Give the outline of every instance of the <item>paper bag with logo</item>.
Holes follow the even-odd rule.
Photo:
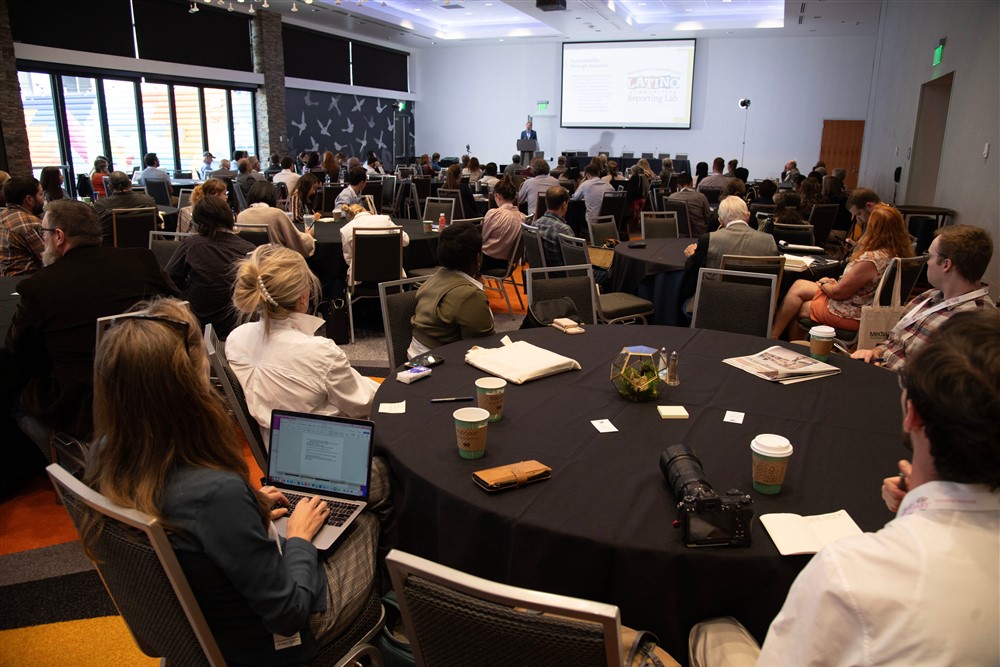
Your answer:
[[[886,340],[889,334],[905,313],[906,309],[901,303],[901,278],[902,268],[901,263],[896,257],[889,266],[893,268],[894,277],[891,304],[887,306],[882,306],[877,303],[879,295],[883,293],[886,280],[890,270],[885,271],[875,292],[876,298],[872,305],[862,307],[858,339],[857,349],[872,349]]]

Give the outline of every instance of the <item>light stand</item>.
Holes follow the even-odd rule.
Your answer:
[[[745,166],[745,148],[747,132],[749,109],[751,102],[749,98],[744,98],[739,100],[739,107],[745,110],[745,121],[740,165]]]

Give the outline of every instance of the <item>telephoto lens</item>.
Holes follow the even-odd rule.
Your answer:
[[[699,498],[714,493],[711,484],[706,480],[701,462],[698,458],[693,449],[683,444],[677,444],[667,447],[660,457],[660,467],[677,500],[680,501],[689,496]]]

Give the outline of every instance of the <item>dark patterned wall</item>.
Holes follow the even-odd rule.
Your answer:
[[[349,156],[356,156],[363,160],[368,151],[375,151],[385,167],[393,164],[393,139],[395,130],[403,131],[404,122],[392,105],[398,100],[388,98],[360,96],[344,93],[335,94],[297,89],[286,89],[286,107],[290,153],[293,157],[302,151],[342,151]],[[406,155],[413,155],[414,134],[410,130],[405,138]],[[412,102],[406,102],[406,114],[412,114]]]

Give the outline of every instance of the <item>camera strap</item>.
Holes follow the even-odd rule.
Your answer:
[[[651,665],[654,667],[666,667],[656,654],[656,648],[658,643],[658,639],[653,633],[646,631],[636,631],[635,635],[628,654],[624,663],[625,667],[648,667]],[[636,658],[640,658],[638,662],[635,662]]]

